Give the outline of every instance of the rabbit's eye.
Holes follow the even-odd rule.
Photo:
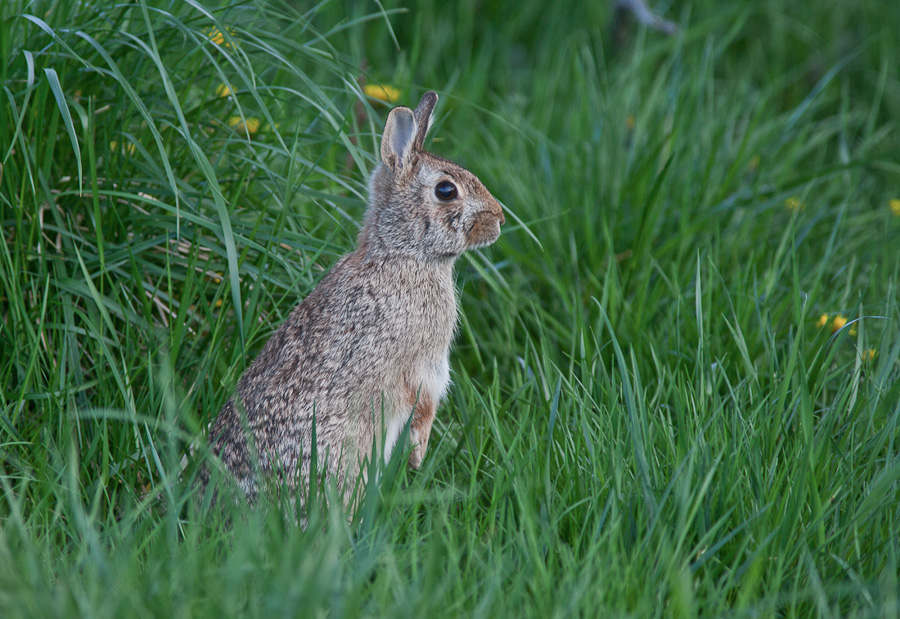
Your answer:
[[[444,201],[448,201],[456,198],[458,194],[456,186],[452,183],[448,181],[441,181],[435,188],[435,194],[437,198]]]

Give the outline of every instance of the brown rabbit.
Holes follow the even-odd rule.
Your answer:
[[[279,328],[240,379],[234,397],[226,403],[211,427],[210,445],[251,501],[258,491],[258,475],[279,478],[292,495],[309,486],[314,423],[318,470],[344,492],[345,502],[365,458],[372,453],[374,440],[387,461],[408,420],[413,449],[407,465],[416,470],[424,457],[437,406],[445,395],[450,381],[448,357],[457,322],[457,302],[453,274],[454,261],[466,250],[494,243],[505,220],[500,205],[473,174],[451,162],[422,150],[438,95],[428,91],[415,110],[400,106],[390,111],[382,137],[380,162],[370,178],[370,201],[355,251],[343,257]],[[209,474],[204,471],[201,482],[205,485]]]

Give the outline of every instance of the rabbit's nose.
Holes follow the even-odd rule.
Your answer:
[[[489,211],[497,217],[499,221],[499,225],[503,225],[505,222],[505,218],[502,207],[498,201],[492,198],[489,202]]]

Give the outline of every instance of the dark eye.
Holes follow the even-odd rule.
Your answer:
[[[438,199],[445,201],[451,200],[457,197],[457,189],[455,185],[448,181],[441,181],[435,188],[435,194]]]

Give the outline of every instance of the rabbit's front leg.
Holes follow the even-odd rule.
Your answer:
[[[410,442],[412,446],[412,452],[408,461],[408,468],[415,470],[419,469],[424,458],[433,422],[435,418],[435,406],[433,401],[421,394],[415,406],[410,424]]]

